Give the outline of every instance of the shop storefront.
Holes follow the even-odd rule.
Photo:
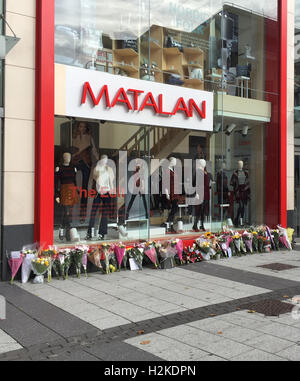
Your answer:
[[[280,189],[274,187],[274,181],[279,180],[279,156],[274,154],[280,126],[278,118],[279,94],[279,26],[276,0],[265,8],[256,3],[251,10],[241,6],[241,1],[230,6],[215,2],[209,2],[206,13],[199,10],[199,1],[189,1],[185,7],[171,2],[154,2],[132,1],[123,6],[121,16],[115,3],[107,8],[109,19],[97,1],[79,1],[76,13],[70,13],[70,3],[56,1],[55,14],[55,81],[54,170],[55,182],[53,241],[57,244],[66,244],[76,237],[82,241],[153,239],[163,237],[168,233],[189,236],[201,230],[219,231],[224,221],[237,227],[267,223],[272,225],[282,222],[280,214]],[[170,196],[162,184],[162,159],[179,182],[179,194]],[[188,193],[198,170],[204,173],[199,203]],[[75,167],[67,181],[76,189],[68,199],[63,183]],[[110,174],[103,197],[99,189],[105,182],[101,164]]]
[[[287,211],[286,198],[286,1],[238,1],[228,4],[222,1],[199,0],[179,1],[138,0],[105,2],[97,0],[52,0],[37,2],[35,174],[34,240],[45,244],[68,245],[78,241],[88,243],[158,239],[169,235],[189,239],[200,231],[220,231],[224,223],[238,228],[261,224],[286,226]],[[201,186],[195,190],[194,186],[199,174]],[[165,185],[164,173],[171,180]]]

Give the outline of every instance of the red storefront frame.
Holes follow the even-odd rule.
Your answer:
[[[38,0],[36,4],[36,110],[35,133],[36,137],[35,146],[35,212],[34,231],[35,241],[47,244],[53,244],[54,196],[54,100],[55,93],[54,70],[55,5],[55,0]],[[280,60],[276,60],[275,66],[271,54],[267,66],[266,91],[275,92],[279,91],[280,95],[272,98],[272,121],[268,126],[269,132],[266,142],[266,186],[265,192],[268,196],[265,200],[267,224],[272,225],[279,223],[285,227],[287,222],[287,99],[287,0],[278,0],[279,23],[266,23],[266,36],[267,49],[275,51],[279,49]],[[278,38],[274,38],[274,32],[279,38],[279,45]]]

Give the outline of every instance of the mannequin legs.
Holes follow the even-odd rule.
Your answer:
[[[89,235],[92,227],[94,227],[96,217],[98,210],[100,208],[101,200],[103,204],[102,210],[102,214],[100,223],[99,228],[99,235],[103,236],[107,234],[107,229],[109,210],[111,199],[111,198],[108,192],[107,194],[102,195],[98,194],[95,198],[93,202],[90,218],[89,224],[88,237]]]
[[[135,194],[134,193],[131,197],[130,201],[128,205],[126,215],[126,219],[128,219],[130,210],[131,210],[132,206],[137,195]],[[143,201],[144,208],[145,210],[146,217],[148,220],[148,212],[146,199],[145,194],[139,194]]]
[[[62,207],[63,209],[61,217],[61,221],[59,234],[59,238],[62,240],[63,240],[65,235],[65,230],[63,229],[66,229],[66,238],[68,242],[70,239],[71,218],[72,212],[72,207],[63,205]]]
[[[207,211],[209,202],[208,200],[204,200],[202,204],[200,205],[195,206],[195,219],[194,223],[193,230],[198,230],[198,222],[201,221],[201,227],[199,227],[203,230],[205,230],[204,225],[204,221],[206,214],[207,216]]]
[[[171,203],[171,207],[167,221],[170,225],[169,232],[173,233],[177,233],[176,232],[173,226],[174,220],[178,207],[178,200],[172,200]]]
[[[82,187],[81,185],[82,190],[88,192],[88,186],[90,174],[90,168],[86,165],[84,161],[81,160],[76,167],[77,167],[77,170],[82,172]],[[80,201],[80,219],[83,220],[86,218],[86,213],[87,207],[88,197],[83,194]]]
[[[235,221],[235,225],[237,226],[239,225],[239,221],[240,217],[242,220],[244,217],[245,208],[245,204],[243,200],[239,200],[238,203],[238,208],[237,215]]]

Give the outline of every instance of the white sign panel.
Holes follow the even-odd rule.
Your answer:
[[[213,93],[209,92],[154,82],[135,79],[123,76],[72,67],[67,67],[66,72],[66,115],[69,116],[138,124],[153,126],[173,127],[205,131],[213,131]]]

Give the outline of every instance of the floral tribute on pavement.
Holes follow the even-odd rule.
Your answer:
[[[160,241],[152,241],[127,245],[121,242],[117,244],[85,245],[78,245],[72,248],[58,249],[54,247],[41,248],[35,244],[25,248],[20,252],[12,252],[7,255],[9,265],[11,269],[11,284],[21,267],[21,279],[24,284],[30,279],[31,270],[35,275],[33,283],[43,283],[47,274],[46,280],[50,283],[53,275],[58,279],[66,280],[71,272],[78,277],[84,276],[88,278],[88,262],[92,267],[106,275],[128,269],[133,270],[142,270],[144,266],[151,266],[155,269],[165,269],[177,266],[182,266],[197,262],[215,260],[237,256],[252,255],[256,253],[269,253],[283,249],[292,250],[292,243],[293,229],[285,229],[280,226],[272,230],[264,225],[237,231],[224,226],[223,231],[214,234],[209,232],[203,233],[189,245],[185,246],[183,241],[179,239]]]

